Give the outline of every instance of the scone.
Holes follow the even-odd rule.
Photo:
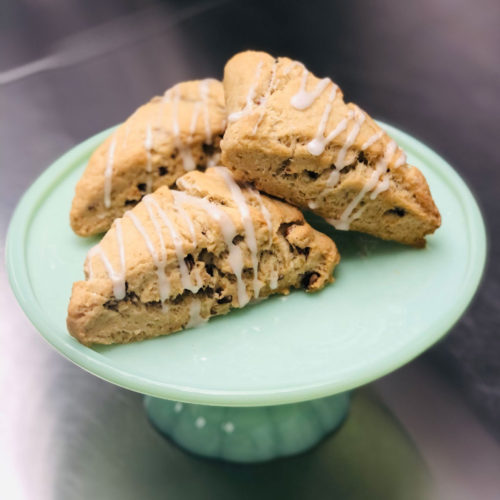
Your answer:
[[[249,51],[235,55],[226,65],[223,80],[228,116],[228,126],[221,143],[222,163],[231,169],[238,180],[251,182],[259,189],[304,209],[310,209],[324,218],[338,229],[362,231],[381,238],[417,246],[425,245],[425,236],[435,231],[440,225],[440,214],[433,201],[425,178],[417,168],[408,165],[405,154],[388,135],[369,116],[353,103],[345,103],[340,89],[329,78],[317,79],[301,63],[285,58],[275,59],[266,53]]]
[[[93,154],[83,175],[77,184],[70,215],[71,226],[76,233],[82,236],[92,235],[106,231],[115,218],[119,217],[141,200],[143,196],[162,186],[172,186],[178,177],[189,171],[197,168],[203,171],[207,166],[218,164],[220,151],[219,144],[225,128],[226,118],[222,83],[216,80],[207,79],[180,83],[170,89],[161,97],[156,97],[141,107],[105,141]]]
[[[287,294],[292,287],[317,291],[333,280],[332,271],[340,259],[335,244],[325,235],[316,231],[306,223],[300,211],[286,203],[261,195],[251,188],[238,185],[225,167],[213,167],[204,173],[197,171],[186,174],[177,181],[178,191],[163,187],[145,197],[137,206],[115,221],[100,243],[89,252],[85,265],[86,280],[74,284],[68,311],[67,324],[70,333],[84,344],[125,343],[171,333],[192,326],[213,316],[227,313],[231,308],[244,306],[252,299],[263,298],[275,293]]]

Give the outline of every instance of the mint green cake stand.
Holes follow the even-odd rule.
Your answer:
[[[93,149],[109,134],[109,130],[87,140],[60,158],[33,184],[20,201],[9,227],[6,256],[11,285],[23,310],[47,341],[66,357],[89,372],[112,383],[145,394],[145,407],[150,420],[162,433],[187,450],[203,456],[241,462],[255,462],[298,453],[311,448],[343,421],[349,408],[348,391],[383,376],[411,360],[441,338],[461,316],[477,288],[485,262],[486,237],[482,217],[473,196],[456,172],[440,157],[418,141],[393,127],[382,125],[407,152],[410,162],[420,168],[427,178],[443,219],[442,227],[428,239],[427,248],[419,250],[357,234],[338,232],[315,218],[311,222],[334,238],[342,256],[335,283],[313,296],[297,290],[287,297],[276,297],[213,320],[200,327],[169,336],[133,344],[90,348],[83,346],[68,334],[64,320],[73,282],[83,278],[82,266],[87,251],[98,240],[76,237],[69,227],[68,214],[75,186]]]

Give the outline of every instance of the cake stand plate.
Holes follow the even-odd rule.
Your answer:
[[[151,422],[164,434],[195,454],[244,462],[259,461],[297,453],[308,449],[341,423],[348,409],[347,391],[374,380],[407,363],[443,336],[461,316],[476,290],[485,264],[486,242],[484,223],[472,193],[451,166],[419,141],[393,127],[381,124],[408,154],[409,162],[423,170],[443,219],[442,227],[429,238],[426,249],[416,249],[358,234],[337,231],[314,216],[309,221],[334,239],[342,256],[334,284],[313,295],[298,290],[285,297],[275,297],[218,318],[191,330],[134,344],[88,348],[78,343],[66,330],[65,317],[73,281],[82,279],[85,254],[98,238],[81,239],[70,230],[68,216],[75,186],[93,150],[111,133],[108,129],[77,146],[49,167],[23,196],[11,221],[7,241],[6,260],[10,281],[19,303],[36,328],[59,352],[86,370],[110,382],[146,395],[145,406]]]

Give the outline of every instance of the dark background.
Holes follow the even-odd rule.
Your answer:
[[[178,81],[209,76],[221,77],[224,63],[233,53],[250,47],[301,60],[319,76],[329,76],[342,87],[347,100],[355,101],[373,116],[407,131],[441,154],[464,178],[476,196],[485,217],[489,239],[489,256],[483,282],[469,310],[445,339],[423,356],[424,363],[468,404],[496,438],[500,438],[500,230],[499,213],[500,176],[498,154],[500,131],[500,3],[496,0],[461,1],[437,0],[398,2],[393,0],[332,2],[308,1],[202,2],[118,0],[101,1],[23,0],[0,3],[0,216],[2,247],[9,219],[21,194],[54,159],[87,137],[123,120],[139,105]],[[417,393],[422,387],[409,388]]]

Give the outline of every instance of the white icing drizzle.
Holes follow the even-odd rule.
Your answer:
[[[302,63],[295,62],[303,68],[301,83],[298,91],[291,99],[290,104],[295,108],[299,110],[304,110],[311,106],[314,102],[324,91],[331,81],[329,78],[324,78],[320,80],[312,91],[307,91],[306,88],[309,72]]]
[[[337,92],[338,87],[334,84],[320,122],[315,138],[307,144],[307,148],[310,153],[315,156],[319,156],[323,153],[326,146],[339,134],[346,129],[348,121],[352,118],[353,114],[351,110],[348,113],[347,117],[340,121],[333,131],[331,131],[325,138],[324,133],[331,111],[333,102]]]
[[[338,154],[334,169],[331,172],[326,182],[325,188],[323,190],[318,196],[318,198],[325,195],[327,191],[333,188],[338,184],[340,177],[340,171],[345,165],[345,158],[348,148],[351,147],[359,134],[362,124],[367,116],[360,110],[356,109],[353,115],[347,115],[350,116],[354,116],[354,125],[349,133],[345,142]],[[315,201],[310,201],[308,204],[309,208],[314,209],[318,208],[319,204]],[[345,130],[348,122],[345,122],[345,128],[343,124],[342,126]]]
[[[262,286],[258,279],[257,241],[255,235],[255,230],[252,219],[250,214],[250,210],[244,195],[240,188],[233,178],[227,167],[214,167],[215,171],[222,177],[226,185],[229,189],[234,200],[238,208],[245,231],[245,240],[250,251],[253,270],[253,281],[254,297],[258,298],[261,286]]]
[[[173,196],[174,202],[174,206],[177,210],[186,223],[192,239],[193,245],[195,248],[197,245],[197,241],[196,234],[193,222],[191,218],[183,207],[180,199],[177,195],[179,191],[172,190],[171,192]]]
[[[202,304],[200,299],[193,298],[190,304],[189,311],[189,320],[185,328],[191,328],[200,325],[208,320],[201,315],[201,306]]]
[[[274,89],[276,77],[277,63],[276,59],[273,64],[271,72],[271,76],[268,87],[264,96],[261,100],[259,105],[260,107],[260,113],[258,119],[255,124],[252,131],[252,135],[255,135],[259,126],[263,119],[265,112],[265,108],[269,97]]]
[[[196,248],[197,246],[197,239],[195,230],[193,222],[191,218],[182,205],[179,201],[179,199],[176,195],[177,191],[170,191],[173,195],[174,204],[172,204],[186,224],[188,228],[192,241],[193,247]],[[198,290],[202,285],[202,279],[198,268],[195,268],[194,271],[195,280],[198,285]]]
[[[398,168],[407,163],[407,159],[405,153],[402,151],[400,151],[400,155],[394,164],[394,168]]]
[[[181,191],[173,191],[172,193],[179,203],[186,203],[200,207],[212,218],[217,221],[226,245],[229,251],[228,261],[236,277],[237,282],[238,302],[240,308],[248,303],[249,299],[244,282],[242,278],[243,264],[243,257],[240,247],[234,244],[233,240],[237,233],[233,222],[229,216],[217,205],[204,198],[198,198]],[[178,183],[182,187],[188,187],[183,185],[182,177]]]
[[[193,136],[196,129],[196,125],[202,104],[200,102],[196,102],[194,106],[193,114],[192,114],[189,133],[190,134],[190,138],[191,140]]]
[[[361,151],[366,149],[372,145],[377,141],[384,135],[384,131],[383,130],[379,130],[379,131],[375,133],[366,140],[361,147]]]
[[[157,222],[153,216],[151,219],[154,225],[160,241],[160,254],[159,256],[146,230],[136,215],[131,210],[125,213],[124,217],[129,217],[138,231],[140,233],[153,260],[157,269],[157,273],[160,299],[164,312],[166,308],[165,300],[169,297],[170,291],[170,284],[167,277],[165,268],[166,266],[166,252],[162,234]],[[151,218],[151,213],[148,208],[148,212]]]
[[[328,219],[326,220],[337,229],[342,230],[348,230],[351,222],[356,216],[352,216],[354,210],[362,200],[366,194],[374,189],[378,182],[380,177],[387,169],[387,167],[395,153],[397,149],[396,143],[392,140],[387,145],[383,158],[378,161],[377,165],[370,178],[365,184],[361,190],[346,208],[339,219]]]
[[[220,152],[217,152],[212,155],[212,156],[208,158],[207,163],[207,167],[211,167],[216,166],[220,163],[220,156],[221,156]]]
[[[354,124],[351,130],[348,135],[344,144],[338,154],[337,159],[335,164],[337,169],[339,170],[345,166],[345,158],[348,150],[352,145],[355,141],[360,131],[362,125],[366,118],[365,114],[358,108],[356,108],[354,114]]]
[[[269,211],[265,205],[260,194],[257,190],[251,190],[252,194],[255,196],[259,203],[261,211],[264,217],[268,229],[269,239],[269,243],[272,244],[273,238],[273,229],[271,216]],[[274,268],[271,273],[269,280],[270,289],[274,290],[278,287],[278,283],[279,275],[278,270]]]
[[[202,98],[203,107],[203,111],[205,131],[205,144],[210,145],[212,142],[212,133],[210,121],[209,110],[209,86],[212,79],[204,79],[199,84],[200,97]]]
[[[116,134],[114,134],[109,147],[108,152],[107,160],[104,177],[105,177],[104,188],[104,204],[106,208],[110,208],[111,204],[112,175],[113,169],[114,154],[116,146]]]
[[[390,186],[390,176],[387,174],[385,174],[374,190],[372,192],[369,199],[373,200],[382,192],[386,191]]]
[[[200,289],[200,284],[194,284],[191,279],[189,270],[184,259],[186,255],[183,248],[183,244],[174,224],[165,211],[160,206],[153,196],[146,196],[144,200],[150,216],[155,224],[155,226],[159,235],[161,234],[161,230],[153,218],[153,213],[151,206],[155,207],[160,217],[164,224],[168,229],[172,238],[181,276],[181,283],[183,288],[195,293]]]
[[[259,81],[261,71],[263,63],[263,61],[259,61],[257,66],[255,75],[254,80],[248,91],[246,98],[246,103],[243,109],[237,112],[233,112],[228,116],[228,120],[230,123],[234,122],[251,113],[252,108],[254,104],[255,93],[256,87]]]
[[[146,129],[146,135],[144,145],[146,152],[146,170],[147,174],[146,187],[147,192],[150,193],[152,189],[152,179],[151,175],[152,169],[152,165],[151,152],[153,143],[152,132],[152,127],[148,122]]]
[[[270,288],[271,290],[275,290],[278,286],[278,284],[279,274],[277,269],[273,269],[270,276]]]
[[[340,176],[340,172],[336,169],[338,168],[334,168],[330,174],[326,182],[326,186],[320,196],[324,194],[324,191],[332,188],[336,186],[338,183]]]
[[[90,280],[94,279],[94,273],[92,263],[92,257],[98,253],[98,249],[96,248],[100,245],[98,244],[97,244],[89,250],[87,254],[87,261],[88,275],[87,279]]]
[[[180,138],[180,133],[178,117],[178,110],[180,98],[180,94],[179,89],[174,87],[173,92],[174,96],[172,102],[172,128],[174,135],[175,141],[175,145],[178,150],[183,162],[184,170],[189,171],[195,169],[195,164],[190,148],[185,146],[182,142]],[[166,92],[168,93],[164,96],[168,99],[170,99],[171,92]]]
[[[100,258],[105,268],[109,278],[112,282],[114,295],[117,300],[122,300],[125,296],[126,292],[125,288],[125,254],[123,242],[123,236],[121,223],[121,219],[116,219],[115,226],[116,224],[115,231],[120,261],[120,270],[118,271],[114,269],[102,247],[98,244],[91,249],[88,254],[89,274],[89,279],[93,279],[93,271],[91,261],[92,257],[96,255]]]
[[[260,194],[257,190],[251,190],[251,191],[257,199],[258,201],[267,226],[268,228],[270,239],[272,239],[273,229],[271,216],[269,211],[264,203]]]
[[[120,291],[120,295],[125,295],[125,274],[126,270],[125,253],[125,249],[123,241],[122,220],[120,219],[116,219],[116,235],[119,255],[120,259],[121,271],[119,275],[120,279],[120,283],[119,283],[118,287]]]

